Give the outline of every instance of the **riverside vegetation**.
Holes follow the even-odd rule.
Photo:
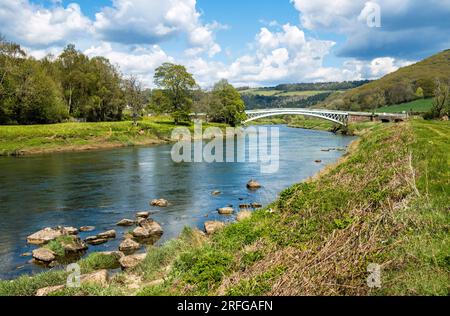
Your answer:
[[[158,248],[150,247],[144,261],[136,267],[113,276],[107,284],[83,284],[81,288],[59,289],[48,295],[311,295],[448,295],[450,271],[449,196],[449,143],[450,127],[448,122],[414,120],[398,124],[363,124],[354,128],[366,130],[338,165],[329,168],[313,179],[293,186],[280,194],[280,198],[271,205],[254,213],[208,237],[198,231],[186,228],[182,235]],[[65,283],[67,273],[63,271],[51,271],[30,277],[24,276],[12,281],[0,281],[1,295],[35,295],[38,289]],[[94,254],[80,261],[82,273],[111,268],[111,257],[101,254]],[[373,263],[381,265],[381,288],[368,288],[366,281],[368,276],[367,267]]]
[[[171,136],[171,132],[175,126],[171,117],[161,115],[147,118],[140,121],[135,125],[130,121],[114,122],[80,123],[65,123],[46,125],[22,125],[0,126],[0,155],[22,155],[66,151],[73,151],[97,149],[103,149],[126,146],[159,144],[170,141]],[[204,123],[203,128],[211,126],[222,128],[226,126],[225,124],[215,123]],[[186,123],[187,126],[193,131],[193,123]]]

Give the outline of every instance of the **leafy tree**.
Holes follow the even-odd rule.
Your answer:
[[[418,87],[415,93],[416,97],[420,99],[423,99],[424,97],[424,90],[420,87]]]
[[[23,66],[27,68],[22,70],[19,87],[20,91],[17,96],[17,102],[15,110],[15,118],[19,124],[35,124],[56,123],[68,118],[68,109],[65,105],[59,87],[47,73],[40,63],[33,60],[27,60]]]
[[[433,106],[429,113],[426,114],[425,117],[430,119],[437,118],[441,118],[445,116],[450,116],[450,85],[446,84],[439,80],[436,80],[436,84],[435,97],[433,101]]]
[[[436,89],[435,83],[433,80],[424,78],[416,81],[416,85],[418,88],[422,88],[424,96],[424,98],[429,98],[434,96],[435,89]]]
[[[0,39],[0,123],[5,124],[17,123],[22,124],[49,123],[60,122],[68,117],[68,113],[67,109],[64,105],[59,85],[53,79],[43,62],[37,61],[32,58],[28,58],[19,45]]]
[[[7,41],[0,33],[0,124],[5,124],[12,121],[12,112],[15,101],[15,82],[14,78],[16,78],[20,65],[26,57],[26,55],[19,45]]]
[[[120,75],[116,68],[105,58],[100,57],[93,57],[89,63],[89,70],[88,74],[90,83],[87,92],[88,102],[86,107],[82,109],[82,114],[90,121],[114,121],[122,119],[123,111],[126,105],[126,101],[124,95],[121,85],[122,80]]]
[[[155,84],[162,89],[163,93],[166,95],[168,102],[167,112],[173,116],[176,125],[177,124],[182,121],[188,120],[192,105],[192,90],[197,87],[196,82],[192,75],[188,72],[184,66],[170,63],[165,63],[156,69],[154,77]]]
[[[124,80],[125,100],[126,98],[127,105],[132,111],[133,125],[137,125],[138,118],[142,116],[142,113],[145,106],[145,96],[143,91],[142,86],[135,76],[130,76],[128,79]]]
[[[76,50],[74,45],[68,45],[58,58],[57,62],[59,70],[59,79],[61,83],[64,97],[69,108],[70,115],[77,117],[82,117],[85,115],[83,107],[89,102],[89,93],[91,81],[89,71],[89,58]]]
[[[235,126],[241,122],[246,119],[245,110],[245,105],[238,91],[230,84],[226,80],[222,80],[215,84],[212,93],[214,98],[211,105],[210,112],[210,116],[213,121],[222,122]]]
[[[158,89],[156,89],[152,91],[148,108],[149,111],[155,114],[160,114],[168,112],[170,107],[170,101],[167,94],[162,90]]]

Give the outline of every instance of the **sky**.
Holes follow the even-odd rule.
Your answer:
[[[124,75],[136,75],[146,87],[153,87],[153,71],[165,61],[185,65],[202,87],[209,88],[217,81],[223,78],[238,86],[271,86],[282,83],[337,81],[375,79],[446,49],[450,48],[450,0],[240,0],[35,0],[0,0],[0,33],[9,40],[19,43],[32,57],[41,58],[49,54],[56,56],[69,44],[74,43],[77,49],[90,56],[103,56],[110,59]]]

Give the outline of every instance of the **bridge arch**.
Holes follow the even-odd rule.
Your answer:
[[[339,125],[346,126],[348,122],[348,113],[335,111],[308,110],[292,109],[279,109],[275,110],[262,110],[246,111],[248,119],[242,123],[245,124],[260,119],[270,117],[286,115],[300,115],[309,117],[313,117],[330,121]]]

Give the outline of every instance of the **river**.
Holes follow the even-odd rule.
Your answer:
[[[279,171],[273,174],[261,174],[259,163],[176,163],[172,161],[170,152],[173,145],[164,145],[149,147],[130,147],[104,151],[50,154],[17,158],[0,157],[0,279],[11,279],[23,274],[40,273],[44,268],[29,263],[30,258],[20,256],[35,249],[25,243],[27,236],[45,227],[54,227],[60,225],[77,227],[86,226],[96,226],[96,231],[80,234],[83,238],[114,228],[118,233],[118,238],[104,245],[89,248],[89,252],[117,250],[122,235],[130,229],[116,227],[115,223],[124,218],[133,219],[137,211],[157,211],[152,217],[164,228],[164,234],[159,244],[178,235],[185,226],[202,228],[206,220],[234,221],[234,217],[225,217],[218,215],[216,209],[228,205],[238,206],[243,203],[259,202],[265,205],[273,201],[282,190],[313,175],[325,166],[334,162],[342,155],[343,151],[322,151],[329,148],[344,148],[355,138],[335,135],[325,132],[290,128],[278,125],[280,132],[280,160]],[[149,200],[163,198],[170,201],[170,207],[158,209],[149,206]],[[254,192],[246,189],[246,183],[252,178],[264,185],[262,189]],[[223,193],[215,198],[210,193],[217,190]]]

